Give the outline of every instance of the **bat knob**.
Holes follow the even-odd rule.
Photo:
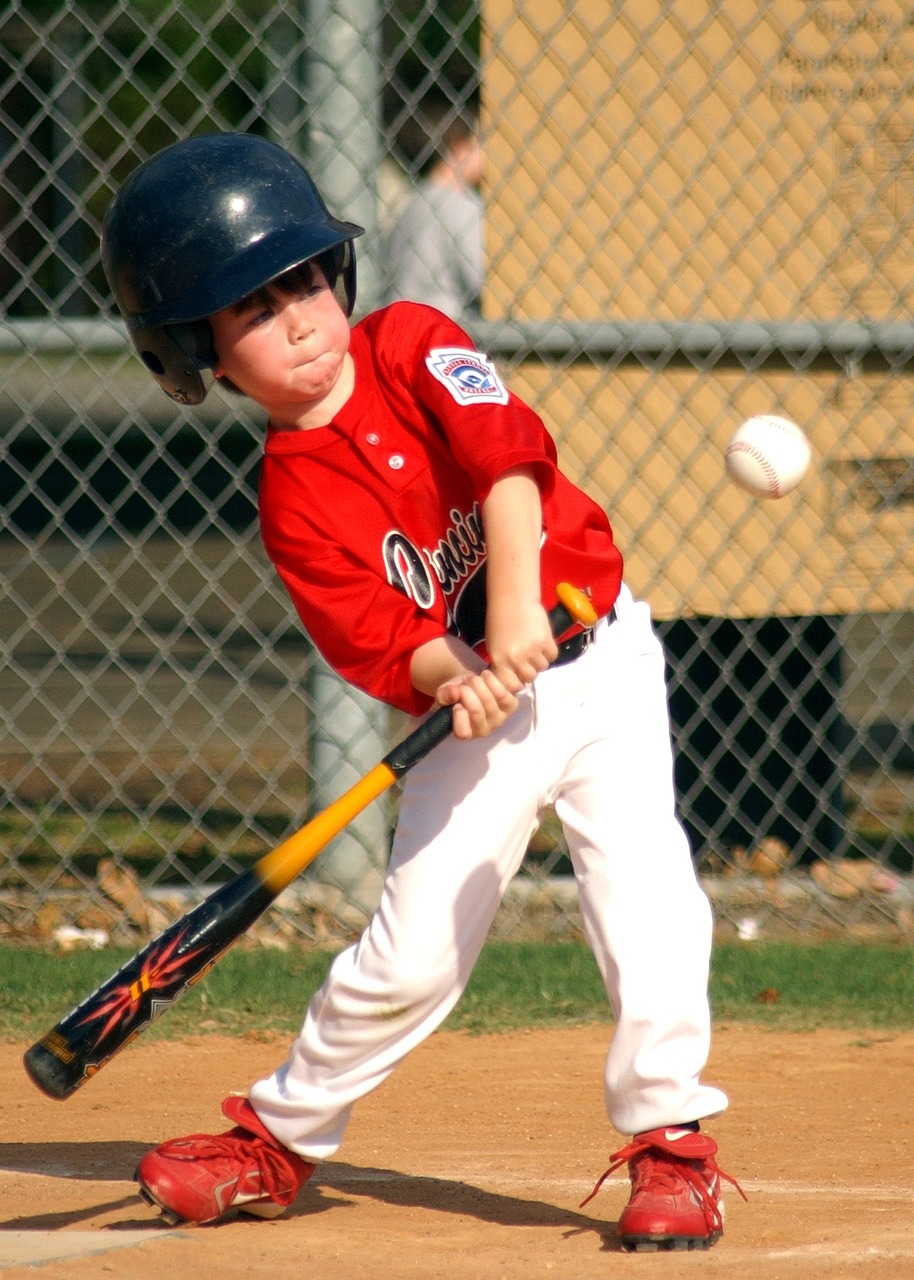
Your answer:
[[[582,591],[568,583],[562,582],[556,586],[556,595],[573,620],[586,627],[593,626],[598,620],[598,616],[589,597]]]

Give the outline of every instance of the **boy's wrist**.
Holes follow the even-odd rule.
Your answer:
[[[445,634],[421,645],[414,651],[410,667],[410,678],[414,688],[419,692],[438,700],[438,691],[447,683],[462,680],[485,669],[485,663],[470,647],[453,635]]]

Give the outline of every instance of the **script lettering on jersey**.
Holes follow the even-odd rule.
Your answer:
[[[451,529],[439,542],[436,548],[424,550],[446,597],[450,596],[457,585],[471,574],[484,556],[485,548],[481,510],[477,502],[471,513],[465,517],[455,508],[450,513],[452,524]]]
[[[402,532],[394,530],[386,534],[383,545],[383,556],[388,581],[424,610],[430,608],[435,599],[435,588],[428,567],[414,544]]]
[[[455,508],[450,511],[451,526],[434,547],[420,549],[400,530],[390,531],[384,538],[383,555],[388,581],[422,608],[430,608],[436,597],[435,582],[439,584],[446,601],[453,601],[485,561],[485,544],[480,506],[477,502],[470,513],[465,515]],[[451,606],[448,613],[457,621],[460,633],[465,634],[458,617],[459,610]]]

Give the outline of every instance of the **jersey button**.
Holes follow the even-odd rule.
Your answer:
[[[388,462],[389,467],[394,470],[402,469],[405,464],[405,460],[401,454],[394,454],[389,457]]]
[[[368,444],[372,445],[376,445],[380,443],[380,436],[376,433],[373,432],[368,434],[366,438]]]

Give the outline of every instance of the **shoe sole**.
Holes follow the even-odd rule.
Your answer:
[[[143,1183],[138,1183],[139,1196],[150,1206],[159,1210],[162,1217],[168,1226],[192,1225],[190,1220],[183,1218],[158,1200]]]
[[[705,1237],[645,1236],[626,1236],[621,1238],[622,1247],[629,1252],[706,1251],[721,1238],[722,1232],[718,1232]]]
[[[230,1206],[224,1213],[213,1218],[201,1221],[185,1218],[161,1202],[144,1183],[137,1181],[140,1197],[153,1208],[158,1208],[162,1217],[168,1226],[189,1225],[211,1225],[231,1216],[236,1212],[260,1219],[273,1220],[285,1213],[288,1207],[274,1202],[253,1203],[239,1206]]]
[[[289,1206],[271,1202],[263,1202],[259,1203],[243,1204],[236,1207],[239,1213],[262,1219],[272,1220],[282,1216],[287,1210]]]

